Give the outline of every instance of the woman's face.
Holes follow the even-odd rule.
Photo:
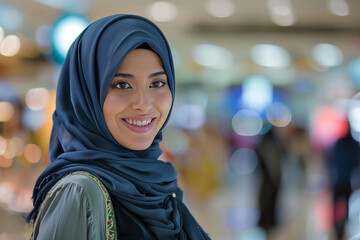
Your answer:
[[[133,150],[143,150],[148,148],[152,143],[155,137],[166,120],[170,110],[172,102],[172,97],[167,78],[162,62],[158,55],[150,50],[142,49],[135,49],[127,54],[111,83],[103,106],[103,113],[108,128],[112,135],[120,145]]]

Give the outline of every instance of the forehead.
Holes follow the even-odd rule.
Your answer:
[[[161,60],[159,56],[154,52],[150,50],[144,49],[136,49],[131,51],[130,51],[125,57],[118,70],[118,72],[126,71],[130,71],[135,72],[164,70],[164,68]]]

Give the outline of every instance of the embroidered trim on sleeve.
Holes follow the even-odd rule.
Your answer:
[[[105,200],[106,212],[106,239],[109,240],[115,240],[117,239],[116,220],[113,207],[110,196],[107,190],[100,180],[95,176],[87,172],[83,171],[78,171],[76,172],[71,173],[68,175],[77,174],[81,174],[87,176],[96,182],[101,189],[104,195]]]

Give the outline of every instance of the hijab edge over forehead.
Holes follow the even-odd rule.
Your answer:
[[[102,92],[100,96],[100,101],[102,105],[104,101],[107,93],[107,90],[109,86],[112,79],[121,65],[126,55],[133,50],[137,49],[140,46],[145,43],[150,46],[150,50],[157,54],[160,58],[168,78],[168,79],[173,100],[175,96],[175,77],[173,61],[170,46],[165,36],[161,30],[154,23],[143,17],[136,15],[126,15],[120,14],[114,15],[108,17],[118,16],[109,23],[124,20],[128,18],[131,19],[137,19],[150,26],[155,29],[157,34],[161,37],[166,49],[164,49],[157,43],[162,42],[154,38],[153,34],[150,34],[142,29],[136,30],[144,34],[142,38],[137,38],[135,39],[131,38],[131,34],[135,31],[132,31],[129,35],[131,39],[125,41],[132,41],[126,51],[119,54],[118,51],[114,51],[113,57],[117,63],[113,66],[107,71],[106,76],[108,80],[106,84],[104,85],[106,89]],[[118,46],[121,52],[121,45],[124,43],[119,43]],[[146,36],[149,39],[145,39]],[[111,27],[110,25],[107,27]]]

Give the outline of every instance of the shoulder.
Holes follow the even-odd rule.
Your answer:
[[[47,197],[44,201],[44,205],[53,204],[57,204],[65,206],[71,206],[79,211],[81,208],[83,211],[87,211],[89,216],[94,218],[98,217],[104,218],[105,214],[105,198],[104,191],[107,191],[101,187],[103,187],[101,183],[97,178],[90,174],[82,172],[75,172],[64,177],[50,190]]]
[[[33,232],[34,237],[38,239],[83,239],[84,236],[95,236],[88,239],[96,239],[100,236],[104,236],[105,232],[106,209],[104,193],[98,183],[90,176],[82,174],[71,174],[62,178],[48,193],[42,204],[39,214],[35,222]]]
[[[86,174],[74,173],[75,174],[70,174],[61,179],[49,192],[50,196],[51,195],[59,191],[64,191],[68,194],[72,194],[72,190],[77,190],[75,193],[80,196],[82,193],[86,199],[93,202],[98,202],[102,204],[105,202],[104,198],[104,194],[102,189],[99,184],[101,184],[99,180],[90,174]]]

